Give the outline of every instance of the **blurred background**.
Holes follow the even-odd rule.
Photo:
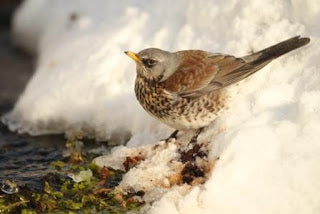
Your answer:
[[[40,180],[47,172],[48,166],[52,160],[62,159],[61,153],[64,143],[64,139],[62,135],[56,136],[50,136],[32,137],[25,135],[21,135],[9,131],[7,127],[0,122],[0,184],[9,178],[14,178],[19,185],[25,184],[31,187],[39,187]],[[11,19],[15,10],[23,0],[1,0],[0,3],[0,115],[2,115],[11,109],[26,85],[33,72],[34,59],[31,55],[24,52],[15,46],[11,36]]]
[[[1,64],[0,73],[0,115],[1,115],[11,109],[14,103],[17,99],[19,95],[23,90],[26,84],[32,73],[33,58],[29,55],[18,49],[14,47],[10,34],[11,18],[15,10],[23,0],[1,0],[0,3],[0,66]]]

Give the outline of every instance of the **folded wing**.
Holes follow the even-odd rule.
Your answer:
[[[176,72],[172,74],[169,78],[162,82],[164,88],[169,92],[174,93],[181,97],[196,98],[210,92],[227,86],[235,83],[251,75],[265,66],[274,59],[290,51],[309,43],[310,39],[308,38],[301,38],[297,36],[255,53],[241,58],[237,58],[233,56],[221,54],[215,54],[198,50],[190,50],[177,52],[181,58],[181,63]]]

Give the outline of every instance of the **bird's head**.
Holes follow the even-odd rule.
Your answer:
[[[163,81],[173,74],[180,62],[179,57],[177,54],[166,51],[159,49],[153,48],[149,48],[143,50],[136,54],[136,53],[129,51],[124,52],[136,62],[137,68],[137,75],[141,75],[146,78],[150,80]]]

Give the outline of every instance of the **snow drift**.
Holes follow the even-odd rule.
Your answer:
[[[119,142],[131,136],[128,145],[132,147],[148,143],[156,143],[157,139],[165,137],[171,130],[148,116],[135,99],[133,89],[136,66],[123,54],[124,50],[138,51],[148,47],[156,47],[172,51],[184,49],[201,49],[241,56],[297,35],[310,36],[311,44],[281,57],[248,79],[230,88],[231,101],[226,112],[199,140],[212,142],[210,159],[220,156],[209,179],[205,184],[183,191],[174,188],[163,191],[159,198],[146,211],[150,213],[312,213],[320,213],[320,165],[320,113],[320,60],[320,6],[317,0],[307,0],[277,1],[273,0],[181,1],[108,1],[100,0],[90,1],[82,0],[57,1],[27,0],[16,13],[13,28],[16,44],[39,56],[35,73],[12,111],[2,118],[11,130],[34,135],[49,133],[65,133],[70,136],[80,132],[98,139]],[[136,186],[136,177],[145,173],[141,170],[126,180],[126,185]],[[144,167],[152,169],[154,161]],[[121,155],[121,147],[114,149]]]

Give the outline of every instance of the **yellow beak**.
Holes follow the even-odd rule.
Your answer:
[[[129,51],[125,51],[124,53],[134,60],[136,62],[140,62],[140,58],[138,57],[136,53]]]

